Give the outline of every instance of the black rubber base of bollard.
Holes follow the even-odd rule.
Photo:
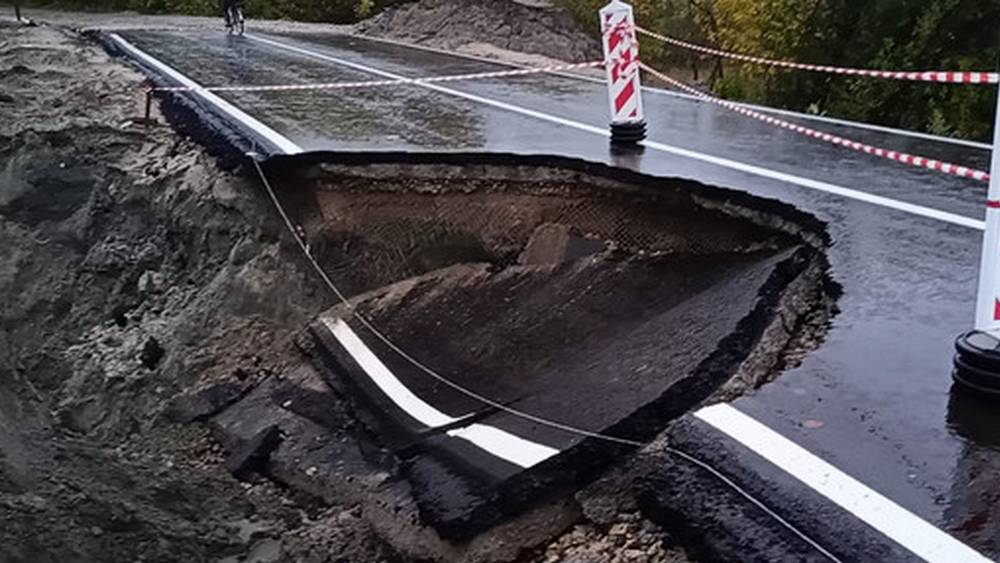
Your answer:
[[[635,144],[646,138],[646,124],[644,121],[620,124],[611,124],[610,128],[611,134],[611,142],[615,144]]]
[[[959,386],[978,393],[1000,399],[1000,339],[988,333],[980,331],[971,331],[960,336],[956,339],[955,346],[957,352],[954,359],[955,370],[952,377]]]

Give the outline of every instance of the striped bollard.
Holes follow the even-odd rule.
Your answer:
[[[619,0],[613,0],[599,11],[603,41],[604,57],[609,90],[609,98],[611,114],[611,142],[615,144],[635,144],[644,139],[646,135],[640,80],[638,42],[636,38],[634,17],[632,7]]]
[[[1000,399],[1000,100],[995,118],[994,141],[986,206],[986,225],[983,242],[976,310],[975,329],[958,337],[955,344],[956,350],[953,378],[960,386],[986,396]]]

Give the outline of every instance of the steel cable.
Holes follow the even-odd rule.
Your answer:
[[[477,393],[439,374],[403,350],[380,331],[367,319],[357,311],[345,294],[336,286],[312,254],[309,247],[282,205],[255,155],[250,152],[249,157],[269,197],[296,243],[312,267],[319,275],[326,285],[359,322],[383,343],[425,374],[453,389],[486,405],[520,418],[552,428],[585,437],[597,439],[620,445],[638,448],[644,446],[642,442],[586,430],[520,411]],[[840,559],[743,488],[709,464],[677,448],[667,446],[663,450],[704,470],[746,499],[782,526],[804,541],[834,563],[843,563]]]

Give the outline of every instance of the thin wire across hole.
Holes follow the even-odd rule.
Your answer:
[[[345,294],[338,288],[313,256],[308,246],[283,207],[255,155],[251,153],[249,157],[272,202],[282,218],[289,232],[313,268],[332,292],[361,324],[388,347],[419,370],[441,383],[479,402],[525,420],[577,435],[620,445],[638,448],[645,445],[639,441],[590,431],[517,410],[466,388],[441,375],[412,356],[393,342],[357,311]],[[722,473],[707,463],[674,447],[666,447],[664,450],[706,471],[763,511],[771,518],[835,563],[842,563],[840,559],[751,494]]]

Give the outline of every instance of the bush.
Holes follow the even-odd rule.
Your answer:
[[[351,23],[372,15],[390,6],[402,3],[405,0],[247,0],[246,5],[248,15],[252,17],[271,19],[289,19],[303,21],[338,23]],[[23,3],[27,5],[83,10],[132,10],[144,13],[168,13],[215,16],[220,12],[218,0],[29,0]]]

